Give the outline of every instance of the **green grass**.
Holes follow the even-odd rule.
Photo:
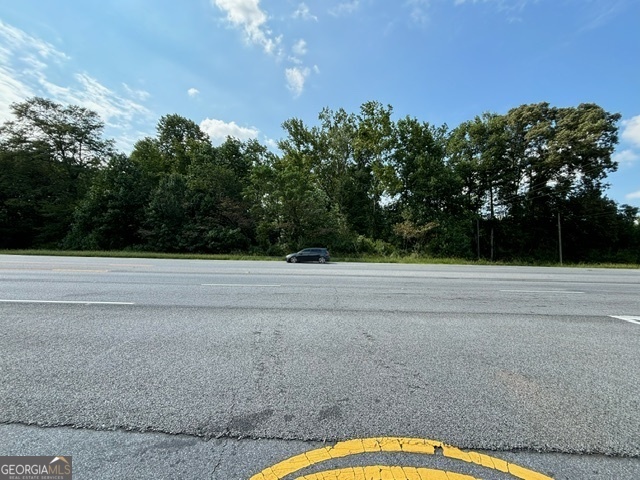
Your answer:
[[[88,251],[50,250],[0,250],[0,254],[11,255],[71,256],[74,257],[97,257],[120,258],[147,258],[170,259],[190,259],[213,260],[282,260],[285,257],[273,257],[261,255],[237,254],[216,254],[166,253],[135,251]]]
[[[0,250],[0,254],[11,255],[73,256],[78,257],[143,258],[176,259],[221,260],[246,260],[283,261],[285,256],[275,256],[240,254],[213,254],[163,253],[136,251],[78,251],[56,250]],[[547,262],[511,261],[506,262],[502,261],[492,262],[488,260],[472,260],[457,258],[439,258],[411,255],[393,255],[389,256],[365,255],[358,256],[354,255],[332,256],[332,262],[390,263],[405,264],[477,265],[530,266],[539,266],[558,267],[559,263]],[[640,269],[640,264],[594,263],[565,263],[563,267],[587,268]]]

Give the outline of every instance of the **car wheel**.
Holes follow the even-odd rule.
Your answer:
[[[326,259],[324,257],[320,257],[319,259],[319,263],[323,264],[326,263]]]
[[[290,260],[291,263],[297,263],[297,259],[296,257],[292,257]]]

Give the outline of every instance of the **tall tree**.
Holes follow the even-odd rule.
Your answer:
[[[202,148],[209,149],[211,145],[208,135],[202,131],[200,127],[193,121],[176,114],[162,116],[158,123],[157,130],[158,134],[157,137],[158,147],[164,158],[164,164],[171,168],[171,173],[178,173],[185,174],[189,165],[196,154],[197,156]]]
[[[87,249],[108,250],[132,248],[142,248],[144,242],[141,236],[141,231],[144,221],[145,210],[153,184],[152,178],[136,164],[122,154],[112,156],[105,168],[97,174],[87,194],[79,204],[74,213],[74,221],[70,232],[65,241],[65,246],[74,249]]]
[[[489,220],[491,247],[493,253],[494,227],[497,237],[497,248],[502,255],[524,257],[553,258],[558,248],[556,235],[558,215],[573,219],[579,210],[586,214],[587,208],[577,208],[578,205],[604,205],[604,178],[617,167],[611,156],[616,143],[618,114],[610,114],[597,105],[587,104],[566,108],[551,107],[547,102],[515,107],[505,115],[486,114],[455,129],[449,146],[452,164],[464,183],[464,190],[469,206]],[[573,237],[567,234],[567,241]]]
[[[152,191],[149,202],[145,211],[145,223],[142,232],[148,247],[156,251],[169,252],[192,251],[185,239],[186,227],[188,223],[188,191],[187,182],[184,175],[174,173],[162,177],[157,187]]]
[[[319,127],[308,128],[300,119],[287,120],[283,125],[288,136],[278,144],[285,156],[295,156],[303,160],[317,185],[327,198],[328,208],[338,213],[346,222],[346,227],[356,234],[375,236],[380,232],[384,216],[382,201],[389,189],[389,183],[394,177],[388,158],[388,151],[392,143],[393,133],[392,110],[390,106],[385,107],[377,102],[368,102],[362,105],[359,114],[347,113],[343,108],[335,111],[325,108],[319,115]]]
[[[605,186],[603,182],[607,175],[616,170],[617,166],[612,156],[617,140],[617,123],[620,118],[620,114],[611,114],[595,104],[582,104],[577,107],[561,108],[551,107],[546,103],[526,105],[510,110],[506,116],[509,146],[508,156],[512,164],[518,171],[516,176],[521,182],[521,200],[527,201],[531,206],[535,206],[537,200],[548,199],[557,202],[590,190],[602,193]]]
[[[393,169],[390,160],[390,152],[393,146],[394,136],[394,125],[391,119],[392,107],[383,105],[377,102],[366,102],[361,107],[357,119],[357,127],[353,144],[354,163],[351,169],[349,189],[351,193],[347,214],[356,231],[374,239],[384,227],[384,211],[382,203],[383,199],[389,196],[390,181],[394,178]]]
[[[451,166],[461,181],[466,207],[472,209],[475,214],[493,219],[497,214],[501,216],[507,213],[499,202],[500,198],[510,197],[517,192],[520,179],[515,174],[507,156],[508,145],[505,117],[496,114],[486,113],[470,121],[464,122],[452,131],[447,149]]]
[[[583,104],[576,107],[560,108],[548,106],[547,102],[513,108],[506,116],[509,146],[508,157],[514,171],[514,178],[520,179],[520,186],[516,194],[500,200],[514,212],[512,222],[516,229],[509,238],[519,237],[525,241],[521,246],[521,255],[550,256],[557,250],[556,234],[557,216],[566,216],[571,203],[573,212],[577,201],[591,202],[593,198],[604,198],[604,180],[608,173],[615,171],[617,166],[611,155],[617,142],[617,125],[620,115],[609,113],[597,105]]]
[[[254,162],[260,162],[262,158],[268,154],[267,149],[255,141],[243,142],[229,137],[221,146],[211,149],[210,153],[197,156],[190,165],[187,174],[187,183],[189,199],[189,223],[187,227],[191,234],[191,244],[198,250],[217,253],[246,250],[250,245],[254,236],[254,224],[250,212],[250,205],[243,193],[249,185],[249,178]]]
[[[338,239],[339,233],[338,223],[339,213],[332,209],[325,193],[319,185],[315,173],[311,171],[307,156],[297,153],[287,153],[282,158],[274,157],[254,168],[251,175],[251,185],[247,190],[248,197],[254,200],[253,214],[257,220],[257,229],[258,241],[263,248],[276,252],[273,247],[284,249],[296,249],[306,245],[327,246],[331,248]]]
[[[67,233],[72,219],[72,212],[80,198],[84,196],[98,167],[105,162],[113,152],[113,141],[102,139],[104,125],[96,113],[78,106],[64,106],[43,98],[35,97],[24,102],[12,104],[13,119],[6,122],[0,127],[0,149],[2,153],[1,183],[8,185],[0,194],[3,199],[5,214],[4,218],[11,222],[2,228],[8,237],[6,244],[17,247],[56,247]],[[12,187],[19,178],[20,192]]]
[[[148,216],[145,231],[151,249],[168,249],[219,253],[249,248],[254,236],[254,223],[243,191],[248,187],[251,170],[266,153],[266,149],[255,140],[245,142],[229,137],[219,148],[210,144],[209,137],[192,121],[176,114],[163,116],[159,121],[155,138],[148,137],[136,143],[131,156],[133,162],[154,179],[155,185],[147,211]]]
[[[446,126],[436,127],[409,117],[397,121],[396,129],[396,139],[392,156],[393,163],[399,182],[398,189],[395,193],[402,221],[396,224],[395,232],[402,239],[403,247],[419,250],[427,249],[434,254],[459,255],[467,253],[469,240],[466,233],[461,235],[457,222],[467,220],[462,204],[461,181],[447,161],[448,130]]]
[[[57,181],[61,173],[55,163],[51,162],[47,152],[26,152],[22,150],[10,150],[0,147],[0,248],[32,248],[47,244],[62,237],[60,232],[52,231],[53,224],[49,222],[51,213],[56,205],[68,203],[68,197],[59,195]],[[54,223],[59,227],[59,222]]]
[[[40,97],[34,97],[23,102],[10,105],[15,119],[7,122],[0,128],[0,135],[4,144],[11,149],[28,151],[48,149],[53,159],[69,166],[82,167],[96,167],[113,153],[114,140],[103,140],[104,124],[96,112],[74,105],[65,106]]]

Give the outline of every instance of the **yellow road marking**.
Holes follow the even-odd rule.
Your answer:
[[[354,467],[327,471],[298,477],[296,480],[402,480],[481,480],[476,477],[446,471],[423,468],[392,466],[367,466],[365,467]]]
[[[279,480],[300,470],[324,461],[339,458],[366,453],[394,452],[411,453],[427,455],[434,455],[437,449],[445,457],[478,465],[490,469],[507,473],[522,480],[553,480],[552,478],[542,474],[488,455],[475,452],[467,452],[453,446],[447,445],[441,442],[427,439],[396,437],[382,437],[376,438],[357,439],[339,442],[331,447],[324,447],[306,452],[292,457],[264,470],[254,476],[249,480]],[[432,475],[428,480],[441,478],[461,480],[465,477],[436,477]],[[387,478],[396,479],[396,476],[389,476],[385,473],[384,477],[372,477],[372,480]],[[345,477],[346,480],[353,478],[370,478],[368,477]],[[324,477],[308,477],[316,480]],[[398,477],[405,480],[413,477]],[[308,478],[301,476],[299,480]],[[325,477],[329,478],[343,478],[341,477]],[[339,471],[344,475],[346,471]]]

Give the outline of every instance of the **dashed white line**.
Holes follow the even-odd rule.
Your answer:
[[[226,287],[280,287],[283,285],[277,284],[201,284],[201,286],[205,286]]]
[[[627,322],[635,324],[640,325],[640,316],[616,316],[610,315],[611,318],[615,318]]]
[[[53,268],[55,269],[51,269],[51,271],[59,273],[107,273],[110,271],[108,270],[103,270],[105,269],[100,270],[92,269],[69,269]]]
[[[72,304],[95,305],[136,305],[132,302],[117,302],[95,301],[77,301],[55,300],[40,300],[18,299],[0,299],[0,303],[19,303],[52,304]]]
[[[553,290],[545,290],[547,291],[541,290],[500,290],[500,292],[513,293],[527,293],[536,294],[540,293],[547,294],[583,294],[586,292],[578,291]]]

